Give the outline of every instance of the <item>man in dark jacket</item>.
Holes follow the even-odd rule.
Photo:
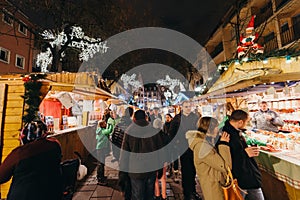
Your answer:
[[[112,134],[112,140],[113,146],[112,144],[113,153],[114,158],[115,156],[116,161],[119,161],[120,154],[120,150],[122,145],[125,131],[132,122],[133,108],[131,107],[129,107],[125,109],[124,116],[122,116],[119,122],[114,128],[114,130]]]
[[[171,122],[169,130],[169,134],[175,144],[174,146],[174,150],[180,158],[182,178],[182,185],[184,196],[184,200],[198,200],[202,198],[196,193],[195,184],[196,186],[195,178],[196,172],[194,164],[193,151],[188,147],[188,142],[185,136],[186,132],[190,130],[195,130],[197,129],[196,125],[199,118],[197,115],[191,112],[191,102],[185,101],[182,105],[180,113],[175,116]]]
[[[113,155],[118,162],[120,158],[120,153],[125,133],[125,131],[132,122],[133,108],[128,106],[125,110],[124,114],[121,118],[118,124],[115,126],[114,131],[112,135],[112,143]],[[118,184],[121,190],[124,195],[125,200],[130,200],[131,198],[131,184],[130,179],[127,172],[119,171],[119,177]]]
[[[127,171],[131,180],[132,194],[131,200],[153,200],[154,196],[154,185],[156,177],[156,170],[160,168],[163,165],[162,158],[156,157],[154,158],[150,156],[158,154],[151,154],[164,146],[163,141],[161,136],[151,125],[147,119],[148,117],[144,110],[139,110],[134,113],[133,122],[128,128],[125,132],[125,135],[120,158],[120,171]],[[148,166],[154,166],[151,168]]]
[[[225,125],[222,130],[230,134],[230,141],[229,143],[232,160],[232,171],[234,178],[237,178],[239,186],[243,189],[247,191],[247,194],[243,194],[247,200],[263,200],[264,198],[261,188],[261,175],[254,157],[259,155],[259,147],[248,147],[245,139],[242,134],[242,129],[245,128],[250,119],[248,113],[241,110],[236,110],[231,113],[230,119],[225,122]]]

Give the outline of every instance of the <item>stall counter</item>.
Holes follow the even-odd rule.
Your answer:
[[[295,200],[300,199],[300,159],[299,152],[288,150],[283,150],[279,152],[269,152],[261,150],[260,155],[256,159],[259,166],[262,171],[263,184],[263,188],[266,199],[286,199]]]
[[[74,152],[78,152],[82,157],[83,160],[87,159],[88,155],[92,152],[89,152],[96,148],[95,132],[96,130],[96,125],[92,125],[94,126],[84,126],[76,127],[58,131],[55,131],[54,134],[53,134],[48,137],[53,137],[55,138],[60,142],[62,150],[62,160],[72,159],[77,157],[74,153]]]

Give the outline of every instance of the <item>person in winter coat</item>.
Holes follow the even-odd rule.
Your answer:
[[[215,118],[207,117],[202,117],[198,122],[198,130],[191,130],[186,133],[186,138],[188,139],[189,147],[193,150],[194,156],[194,162],[199,180],[202,192],[205,200],[223,200],[224,198],[223,192],[221,187],[221,183],[224,184],[225,182],[224,178],[227,172],[227,167],[231,167],[231,160],[229,144],[229,134],[225,132],[221,135],[220,140],[221,141],[217,148],[215,146],[214,140],[218,135],[218,123]]]
[[[196,183],[195,181],[196,171],[194,164],[193,152],[189,147],[188,142],[185,135],[188,130],[195,130],[197,127],[197,122],[199,119],[198,115],[192,113],[192,103],[188,101],[184,101],[182,104],[180,113],[175,116],[171,122],[169,130],[169,134],[174,142],[175,143],[173,151],[178,156],[180,156],[181,171],[182,177],[182,185],[184,197],[184,200],[200,200],[201,198],[197,192],[195,187]],[[174,173],[176,176],[175,172]]]
[[[96,155],[99,162],[99,164],[97,170],[97,176],[98,184],[101,185],[107,185],[106,179],[104,175],[105,159],[108,154],[110,151],[110,143],[109,138],[110,134],[112,131],[112,126],[108,126],[108,128],[106,128],[107,126],[105,120],[102,120],[98,122],[98,126],[96,130]]]
[[[264,200],[264,198],[261,187],[261,174],[254,158],[259,155],[259,147],[253,146],[249,147],[243,135],[243,131],[250,120],[249,114],[242,110],[236,110],[232,112],[232,113],[228,121],[225,122],[225,126],[221,129],[231,135],[229,143],[232,160],[232,171],[233,177],[237,179],[239,185],[247,194],[243,193],[242,195],[248,200]]]
[[[162,169],[157,170],[157,174],[155,182],[155,200],[165,200],[167,199],[166,186],[166,178],[167,162],[165,162]],[[164,138],[166,137],[166,133],[164,133],[162,129],[163,125],[162,121],[158,118],[156,118],[153,122],[153,127],[158,130],[158,134],[162,134],[161,135],[164,141],[164,145],[167,145],[168,141],[165,139]],[[159,181],[161,182],[161,190],[160,192]]]
[[[114,126],[114,130],[112,134],[112,149],[114,158],[118,161],[119,161],[120,154],[120,150],[122,145],[125,131],[132,122],[133,108],[131,107],[127,107],[124,112],[124,115],[120,118],[118,123]]]
[[[178,182],[179,182],[178,174],[179,170],[178,155],[179,154],[174,154],[174,152],[172,151],[170,151],[169,154],[173,162],[170,162],[169,166],[168,166],[166,174],[168,177],[172,176],[174,170],[176,180],[173,181]],[[163,131],[166,135],[168,139],[167,144],[171,141],[172,137],[169,134],[169,130],[171,123],[171,122],[173,119],[172,115],[169,113],[168,112],[165,116],[165,122],[163,126]]]
[[[116,125],[119,120],[118,118],[117,120],[117,114],[115,110],[111,110],[113,111],[110,111],[109,117],[107,121],[106,120],[107,127],[105,128],[110,130],[109,135],[112,141],[112,136]],[[115,158],[110,161],[113,162],[118,161],[118,160],[115,156],[115,154],[117,154],[118,157],[118,153],[114,153],[115,147],[114,149],[112,145],[111,147],[111,143],[109,143],[109,149],[113,150],[112,151],[112,153],[114,157]],[[118,149],[117,150],[118,152]]]
[[[34,140],[29,141],[23,145],[16,148],[9,154],[0,166],[0,184],[7,182],[13,177],[7,197],[7,200],[58,200],[62,198],[63,190],[63,185],[60,164],[62,156],[60,143],[55,138],[47,137],[46,126],[41,121],[32,123],[29,131],[28,126],[26,126],[22,132],[28,134],[32,134],[36,136]]]
[[[132,195],[131,200],[154,200],[154,187],[156,176],[156,170],[163,164],[161,156],[163,157],[163,155],[153,154],[158,156],[157,157],[149,159],[148,154],[156,151],[163,147],[163,140],[157,130],[153,128],[151,124],[149,123],[147,114],[142,110],[138,110],[134,113],[133,122],[127,129],[125,133],[124,140],[120,157],[120,170],[127,172],[131,180],[131,188]],[[147,168],[146,170],[147,166],[153,166],[153,170]]]
[[[133,108],[131,107],[127,107],[124,112],[124,116],[122,116],[119,122],[115,127],[112,136],[112,144],[113,154],[115,158],[119,161],[120,157],[120,153],[122,145],[124,139],[125,131],[132,122]],[[123,195],[125,200],[130,200],[131,198],[131,184],[130,179],[127,172],[119,171],[119,175],[118,184]]]
[[[171,139],[169,135],[169,130],[171,122],[173,118],[171,114],[169,113],[168,112],[165,116],[165,123],[163,125],[163,131],[169,138],[170,141]]]

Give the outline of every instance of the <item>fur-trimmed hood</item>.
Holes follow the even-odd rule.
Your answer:
[[[206,135],[202,132],[195,130],[191,130],[186,133],[186,139],[188,140],[189,148],[192,150],[194,150],[196,144],[205,142],[205,139]]]
[[[205,134],[199,131],[195,130],[191,130],[187,132],[186,133],[186,138],[188,141],[189,146],[192,150],[194,148],[192,147],[196,144],[192,144],[196,142],[196,141],[199,142],[203,142],[205,138]]]
[[[201,149],[200,147],[199,155],[197,155],[201,158],[207,156],[208,154],[214,147],[213,145],[209,143],[206,139],[207,135],[205,133],[195,130],[191,130],[186,133],[186,137],[188,141],[189,147],[190,149],[194,151],[197,145],[200,144],[201,144]]]
[[[223,192],[219,184],[225,182],[224,178],[224,174],[226,174],[226,166],[231,166],[230,150],[228,145],[222,144],[218,146],[218,152],[213,143],[212,145],[209,140],[210,140],[209,136],[199,131],[195,130],[191,130],[186,133],[186,137],[188,141],[190,149],[193,150],[194,159],[194,163],[199,180],[202,192],[205,198],[209,200],[223,200],[224,198]]]

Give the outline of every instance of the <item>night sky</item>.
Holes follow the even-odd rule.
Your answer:
[[[23,4],[25,12],[36,24],[45,29],[54,24],[54,18],[66,14],[70,14],[72,23],[78,23],[78,18],[87,19],[82,21],[77,25],[81,26],[80,23],[91,24],[96,23],[99,27],[91,32],[91,37],[99,37],[103,39],[108,38],[123,31],[135,28],[152,26],[168,28],[178,31],[189,36],[204,46],[209,37],[218,25],[224,15],[230,7],[236,0],[211,0],[207,1],[199,0],[129,0],[54,0],[50,2],[61,6],[56,13],[50,13],[53,15],[47,16],[48,12],[46,8],[44,11],[42,7],[37,6],[45,1],[35,0],[14,0],[16,4]],[[192,66],[180,57],[169,53],[151,49],[141,51],[131,52],[117,59],[103,75],[104,77],[111,78],[115,76],[115,70],[121,74],[134,67],[145,63],[154,62],[164,64],[170,66],[179,71],[186,76],[191,70]],[[70,10],[60,5],[62,1],[72,6],[72,12],[77,15],[73,15],[67,12]],[[110,11],[111,6],[117,8],[114,12]],[[102,6],[104,2],[108,3],[110,7]],[[31,2],[27,4],[23,2]]]
[[[67,0],[63,1],[59,0],[54,0],[50,2],[58,2],[59,6],[62,2],[66,2],[78,8],[74,9],[79,13],[84,9],[91,9],[95,12],[104,12],[99,7],[104,4],[101,2],[107,2],[121,10],[113,14],[117,15],[122,12],[128,15],[127,19],[122,23],[126,23],[126,29],[149,26],[153,25],[148,21],[156,21],[156,26],[168,28],[176,30],[182,33],[186,34],[204,45],[208,38],[224,15],[229,8],[236,0],[210,0],[206,1],[202,0],[140,0],[105,0],[101,1],[97,0]],[[44,1],[36,0],[11,0],[21,7],[30,18],[37,24],[44,28],[51,25],[51,19],[54,17],[45,17],[47,11],[37,5]],[[123,30],[116,27],[109,27],[116,30],[115,31],[107,30],[107,27],[103,26],[103,32],[107,32],[106,38]],[[98,19],[103,24],[109,24],[110,17],[106,18]],[[67,13],[67,9],[61,8],[61,12]],[[71,20],[76,20],[77,15]],[[56,13],[57,17],[61,13]],[[35,5],[37,9],[33,10]]]
[[[143,1],[139,0],[134,4],[129,5],[133,7],[141,14],[146,11],[150,12],[149,17],[158,21],[158,26],[175,30],[185,34],[197,41],[203,46],[219,23],[222,18],[230,7],[235,1],[233,0],[209,0],[211,1],[195,0],[182,1],[176,0],[163,0]],[[127,65],[127,63],[122,61],[131,56],[130,54],[124,56],[114,63],[118,71],[122,73],[122,69],[128,70],[128,68],[146,63],[155,62],[171,66],[179,71],[186,76],[189,72],[193,71],[193,66],[180,57],[175,55],[158,50],[149,50],[144,52],[142,58]],[[126,1],[119,0],[121,9],[126,9]],[[144,23],[136,25],[138,26],[147,26],[148,19],[144,19]],[[103,75],[109,77],[110,72],[108,72]],[[123,66],[121,68],[117,66]]]
[[[190,0],[186,1],[172,0],[165,0],[163,1],[153,1],[155,10],[154,11],[154,15],[160,17],[164,22],[166,27],[177,30],[190,36],[202,44],[206,41],[217,25],[226,12],[235,0],[210,0],[206,1],[200,0]]]
[[[126,10],[128,6],[135,8],[136,12],[142,13],[145,12],[149,12],[148,17],[152,18],[158,21],[158,26],[160,26],[176,30],[189,36],[201,43],[203,45],[207,40],[209,36],[213,31],[216,27],[226,12],[230,7],[236,0],[211,0],[207,1],[201,0],[154,0],[149,1],[141,0],[131,1],[121,0],[117,0],[120,8]],[[148,18],[144,19],[144,25],[147,26],[147,19]],[[142,27],[143,23],[136,25]],[[138,20],[134,18],[130,20]]]

